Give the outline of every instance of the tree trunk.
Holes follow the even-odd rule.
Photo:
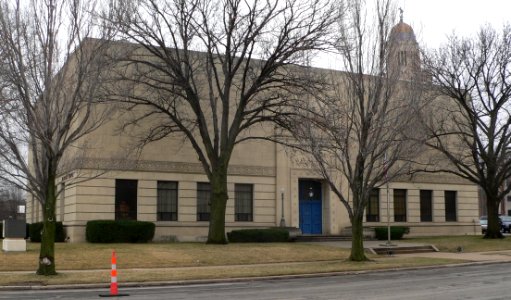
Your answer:
[[[500,221],[498,216],[499,214],[498,210],[500,201],[493,195],[489,193],[486,194],[487,208],[487,214],[488,212],[487,221],[487,230],[484,238],[490,239],[505,238],[501,232],[501,226]]]
[[[41,242],[38,269],[36,273],[39,275],[56,275],[55,258],[55,244],[56,220],[55,207],[56,203],[55,182],[55,175],[49,175],[49,178],[47,186],[46,197],[43,209],[43,230],[41,236]]]
[[[351,253],[349,259],[351,261],[367,261],[368,259],[365,254],[363,242],[363,217],[356,214],[355,215],[352,220],[352,244]]]
[[[208,238],[206,243],[211,244],[226,244],[228,243],[225,232],[225,222],[226,204],[228,199],[227,184],[227,168],[224,170],[216,170],[211,177],[211,207]]]

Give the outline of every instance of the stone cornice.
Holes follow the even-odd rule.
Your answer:
[[[393,181],[404,181],[416,183],[424,183],[445,184],[467,184],[469,185],[473,183],[465,179],[458,176],[452,174],[442,173],[424,173],[420,174],[415,174],[412,176],[401,176]]]
[[[134,160],[113,159],[93,158],[82,159],[80,168],[85,169],[113,170],[118,171],[145,171],[162,172],[183,173],[204,174],[203,166],[199,163],[174,162],[166,161]],[[250,166],[246,165],[229,165],[228,175],[262,176],[275,176],[275,168],[273,167]]]

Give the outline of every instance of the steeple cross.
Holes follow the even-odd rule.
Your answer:
[[[401,24],[403,21],[403,14],[404,10],[400,7],[399,6],[400,16],[400,20]]]

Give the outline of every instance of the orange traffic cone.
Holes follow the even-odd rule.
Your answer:
[[[113,295],[118,295],[117,275],[117,270],[116,266],[117,264],[115,251],[112,252],[111,265],[111,275],[110,294]]]
[[[126,296],[130,296],[127,294],[120,294],[118,293],[117,272],[117,266],[116,268],[117,263],[115,251],[112,251],[111,266],[111,273],[110,294],[104,295],[98,295],[101,297],[113,297]]]

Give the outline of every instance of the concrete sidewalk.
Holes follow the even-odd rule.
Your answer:
[[[429,252],[423,253],[401,254],[395,254],[395,256],[404,257],[415,257],[434,258],[457,259],[473,262],[511,262],[511,250],[506,250],[502,251],[476,252]],[[329,242],[309,242],[312,243],[319,243],[324,245],[342,248],[351,248],[351,241],[333,241]],[[378,248],[384,246],[386,241],[379,241],[372,240],[368,241],[364,241],[364,248]],[[392,241],[392,244],[399,246],[413,247],[414,246],[422,246],[425,244],[403,242],[397,241]]]
[[[401,257],[415,257],[434,258],[457,259],[474,262],[511,262],[511,251],[507,250],[507,251],[476,252],[467,252],[469,253],[462,252],[458,253],[446,252],[432,252],[426,253],[404,254],[400,254]]]

